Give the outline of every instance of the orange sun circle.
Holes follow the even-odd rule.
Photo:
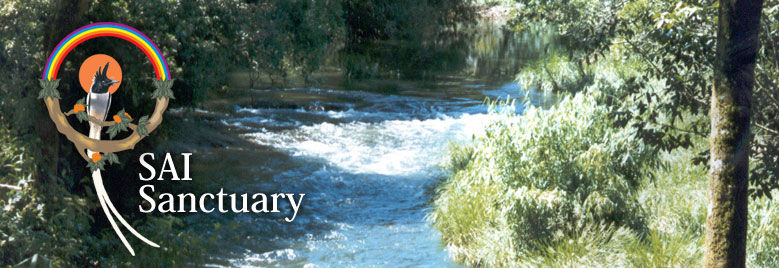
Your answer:
[[[106,74],[108,78],[115,80],[119,82],[109,87],[108,91],[112,94],[119,88],[122,80],[122,71],[120,66],[116,60],[112,57],[104,54],[95,54],[86,59],[80,66],[79,75],[79,80],[82,87],[85,92],[89,93],[92,83],[94,77],[99,68],[103,68],[108,63],[110,63]]]

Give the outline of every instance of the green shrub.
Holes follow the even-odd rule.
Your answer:
[[[559,53],[551,53],[548,57],[540,59],[531,63],[524,67],[516,77],[519,84],[526,88],[530,88],[538,91],[551,92],[574,92],[579,90],[592,83],[594,77],[591,70],[591,66],[586,66],[571,60],[564,56],[559,55]]]
[[[89,203],[83,198],[72,194],[56,182],[42,183],[33,180],[31,175],[35,169],[34,160],[30,158],[24,144],[5,127],[0,126],[0,185],[0,209],[0,265],[15,265],[23,262],[31,265],[34,259],[35,263],[57,267],[79,265],[83,265],[85,246],[89,239]]]
[[[589,228],[600,228],[604,226],[622,226],[634,230],[644,230],[643,214],[635,196],[644,175],[643,168],[655,160],[651,149],[631,137],[629,130],[612,128],[606,109],[596,104],[593,96],[580,94],[567,98],[549,110],[531,108],[523,115],[507,115],[488,126],[483,135],[477,138],[468,147],[458,149],[451,160],[450,167],[455,169],[451,178],[439,187],[432,219],[457,258],[471,264],[502,265],[525,254],[537,252],[559,243],[565,243]]]
[[[93,223],[93,212],[100,209],[99,204],[90,187],[86,187],[86,197],[74,193],[59,181],[39,181],[32,175],[36,168],[36,161],[29,157],[28,146],[7,129],[0,124],[0,267],[16,265],[42,267],[80,267],[98,263],[108,266],[136,266],[149,267],[157,265],[176,266],[204,263],[206,254],[205,249],[214,242],[212,236],[195,234],[192,230],[185,229],[186,224],[180,219],[175,217],[159,217],[149,216],[143,221],[132,223],[139,226],[138,230],[152,240],[161,244],[162,248],[153,248],[139,243],[134,246],[142,258],[130,256],[111,228],[94,228]],[[91,180],[86,178],[80,182],[91,186]],[[96,216],[104,217],[101,211]]]
[[[485,134],[467,145],[460,144],[452,146],[448,167],[453,173],[450,179],[442,184],[434,202],[433,223],[442,233],[451,253],[457,261],[472,265],[510,267],[692,267],[703,265],[708,178],[706,166],[695,162],[698,152],[706,149],[706,138],[693,139],[694,147],[658,153],[656,165],[647,166],[640,178],[632,178],[640,184],[637,188],[629,187],[630,193],[604,195],[594,190],[587,198],[602,206],[586,205],[571,199],[561,187],[542,188],[517,184],[513,168],[506,168],[507,163],[514,162],[532,166],[540,170],[550,164],[548,160],[497,149],[515,136],[516,142],[529,143],[525,148],[543,144],[543,135],[520,124],[531,120],[506,115],[491,126]],[[778,267],[779,261],[779,203],[766,197],[750,200],[747,262],[749,267]],[[571,109],[579,104],[584,111],[592,108],[569,98],[550,112],[534,111],[527,114],[546,113],[547,122],[564,125],[563,121],[583,121],[586,117],[573,113],[563,116],[560,110]],[[617,198],[635,209],[621,212],[637,214],[618,214],[623,220],[598,220],[611,209],[612,198]],[[558,131],[560,141],[568,140],[574,135],[580,138],[591,136]],[[626,219],[643,219],[644,224],[636,228],[624,223]],[[520,138],[519,132],[531,132],[535,142]],[[681,122],[678,127],[688,129],[687,122]],[[500,135],[495,134],[496,127],[504,130]],[[548,179],[555,184],[560,180]],[[690,122],[700,120],[691,117]],[[771,195],[779,195],[775,189]],[[544,174],[543,170],[534,174]]]

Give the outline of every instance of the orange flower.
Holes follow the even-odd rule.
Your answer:
[[[130,119],[132,119],[132,117],[126,112],[123,114]]]
[[[73,108],[74,111],[76,112],[85,111],[85,106],[81,104],[75,104]]]
[[[94,153],[93,153],[91,157],[93,162],[97,162],[101,160],[102,157],[100,153],[96,152]]]
[[[120,116],[119,115],[115,115],[114,114],[113,119],[116,123],[121,123],[121,121],[122,121]]]

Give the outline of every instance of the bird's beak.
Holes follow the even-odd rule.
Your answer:
[[[120,81],[114,80],[110,80],[111,84],[112,85],[117,83]]]

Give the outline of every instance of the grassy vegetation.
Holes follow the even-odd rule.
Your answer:
[[[0,258],[3,264],[15,264],[25,262],[31,266],[33,258],[39,263],[63,266],[82,250],[81,245],[90,242],[87,234],[89,229],[88,216],[89,205],[84,198],[71,194],[55,182],[36,182],[31,175],[35,169],[34,160],[30,158],[30,152],[24,147],[24,143],[6,128],[0,125],[0,193],[0,242]]]
[[[471,143],[453,146],[448,166],[453,176],[439,187],[432,216],[433,224],[440,230],[451,253],[458,261],[475,266],[523,267],[527,266],[588,267],[692,267],[701,265],[706,211],[707,168],[694,163],[695,154],[706,146],[705,139],[696,140],[696,147],[653,154],[623,132],[611,130],[592,97],[579,94],[546,111],[532,109],[523,115],[505,115]],[[779,263],[779,203],[760,197],[750,203],[748,262],[749,267],[776,267]]]
[[[433,216],[434,222],[460,259],[467,263],[494,266],[510,266],[512,261],[534,254],[542,254],[550,248],[565,246],[591,232],[602,233],[610,227],[630,229],[640,233],[644,227],[644,216],[635,197],[641,181],[643,166],[649,162],[652,152],[631,137],[626,130],[614,130],[604,108],[594,104],[594,97],[582,94],[567,98],[550,110],[529,109],[523,116],[509,115],[487,127],[485,134],[466,147],[457,150],[450,166],[453,170],[453,177],[441,186]]]
[[[646,1],[631,1],[615,5],[608,1],[539,2],[517,0],[523,8],[516,10],[515,27],[550,26],[557,30],[559,41],[550,43],[550,54],[524,66],[515,78],[526,88],[568,96],[549,110],[530,109],[521,115],[505,114],[469,143],[453,145],[447,165],[452,175],[438,187],[431,218],[434,226],[442,232],[444,242],[457,261],[475,266],[523,267],[693,267],[702,265],[707,203],[708,170],[700,153],[707,152],[709,82],[711,48],[699,39],[713,40],[715,10],[704,2],[650,4]],[[779,267],[779,203],[760,194],[750,196],[747,265],[751,267]],[[757,130],[753,153],[750,182],[773,181],[775,160],[765,158],[775,140],[769,131]],[[777,25],[773,16],[765,21],[763,44],[767,48],[775,48],[773,34]],[[774,50],[765,49],[760,52],[760,66],[771,66]],[[774,113],[768,105],[761,105],[757,113],[757,122]],[[770,67],[758,67],[757,77],[775,77],[776,71]],[[766,15],[779,10],[775,1],[767,1]],[[756,94],[775,92],[757,85]],[[679,5],[689,5],[685,14],[679,13]],[[625,18],[614,21],[613,13]],[[766,79],[763,85],[776,85]],[[779,190],[769,190],[773,197]],[[755,97],[762,101],[770,97]]]
[[[699,153],[707,149],[706,138],[698,136],[691,147],[664,151],[636,139],[630,127],[617,127],[610,109],[612,91],[628,82],[627,78],[645,68],[640,62],[620,60],[620,50],[613,50],[604,61],[581,68],[556,55],[547,63],[535,63],[537,68],[527,68],[517,76],[524,85],[547,91],[576,87],[585,88],[582,92],[567,97],[547,111],[532,107],[522,115],[504,114],[468,144],[453,144],[446,167],[451,171],[451,177],[440,185],[434,202],[433,225],[442,232],[445,243],[457,261],[474,266],[522,267],[531,266],[580,267],[689,267],[702,265],[707,200],[707,168],[695,160]],[[750,202],[748,265],[756,267],[776,267],[779,263],[779,218],[777,202],[760,196]],[[687,114],[684,121],[675,122],[676,131],[688,131],[694,125],[705,121],[705,117]],[[650,81],[647,88],[662,88],[662,81]],[[554,86],[552,79],[563,82]],[[630,100],[622,100],[623,105],[629,105]]]

